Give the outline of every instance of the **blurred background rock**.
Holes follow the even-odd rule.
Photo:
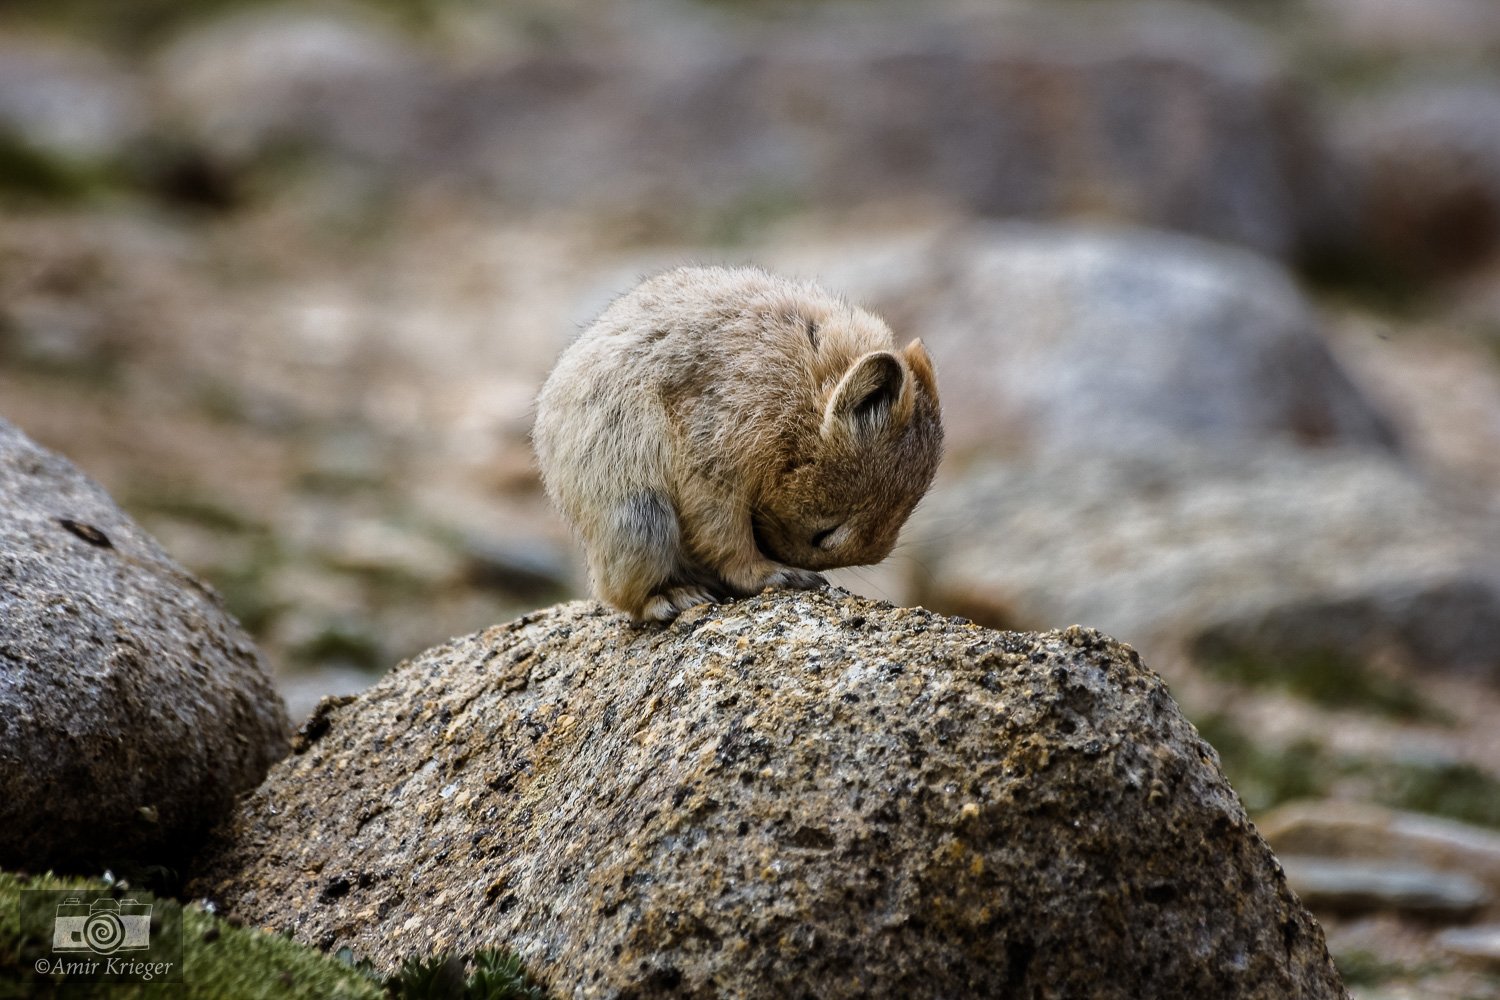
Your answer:
[[[1016,628],[1096,625],[1139,647],[1217,748],[1246,804],[1285,845],[1359,997],[1497,996],[1500,847],[1500,611],[1500,7],[1491,0],[1266,0],[1223,3],[688,0],[395,0],[281,5],[240,0],[13,0],[0,8],[0,413],[90,472],[175,555],[216,586],[274,663],[294,717],[432,644],[584,590],[573,547],[541,497],[527,445],[533,393],[562,345],[606,303],[647,271],[684,261],[752,261],[820,280],[885,313],[902,337],[924,336],[938,361],[952,448],[940,481],[887,565],[842,576],[852,589]],[[1394,857],[1428,882],[1369,877]]]

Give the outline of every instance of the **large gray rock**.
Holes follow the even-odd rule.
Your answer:
[[[419,141],[411,132],[419,127],[416,105],[430,89],[418,55],[378,18],[351,8],[340,13],[275,6],[238,12],[191,30],[156,56],[155,82],[165,111],[218,158],[234,162],[270,152],[287,143],[339,148],[379,160],[398,156],[403,144]]]
[[[1134,228],[990,223],[853,246],[786,252],[787,266],[816,272],[823,281],[885,315],[903,334],[925,338],[937,364],[950,457],[1002,450],[1103,455],[1172,453],[1190,444],[1239,449],[1277,442],[1301,445],[1350,445],[1388,452],[1395,444],[1395,432],[1375,404],[1354,384],[1326,344],[1316,317],[1282,266],[1255,253],[1178,235]]]
[[[252,644],[209,589],[177,565],[96,486],[67,461],[40,448],[9,424],[0,420],[0,868],[77,868],[150,860],[180,866],[184,851],[285,753],[288,726],[283,707]]]
[[[97,50],[32,35],[0,35],[0,132],[36,150],[70,162],[94,162],[119,157],[129,144],[143,137],[150,115],[140,82]]]
[[[1500,972],[1500,925],[1492,923],[1468,928],[1451,928],[1440,933],[1436,940],[1449,954],[1493,973]]]
[[[769,593],[728,606],[693,608],[669,628],[637,627],[593,602],[564,605],[446,644],[403,664],[358,699],[326,702],[286,759],[221,831],[189,891],[214,897],[241,919],[393,968],[409,955],[512,946],[560,997],[1344,997],[1317,925],[1296,900],[1206,746],[1133,651],[1089,630],[1015,635],[832,592]]]
[[[1315,653],[1402,659],[1411,664],[1500,678],[1500,563],[1495,524],[1446,501],[1399,463],[1377,454],[1266,449],[1221,453],[1190,449],[1154,456],[1063,455],[984,464],[937,487],[907,530],[922,570],[913,581],[919,600],[983,620],[1037,627],[1090,620],[1156,655],[1179,643],[1204,656],[1277,657]]]
[[[1485,887],[1466,874],[1441,872],[1421,866],[1393,865],[1388,862],[1350,861],[1282,854],[1281,861],[1290,883],[1308,907],[1319,914],[1352,915],[1395,913],[1425,921],[1457,923],[1471,920],[1492,904],[1493,898]]]
[[[395,43],[368,20],[274,10],[196,29],[159,59],[158,77],[188,132],[224,155],[241,156],[291,141],[391,174],[474,178],[519,201],[669,208],[675,223],[801,202],[844,204],[923,195],[996,216],[1102,215],[1192,231],[1279,254],[1291,253],[1324,230],[1333,193],[1326,181],[1318,127],[1265,40],[1246,24],[1196,5],[1113,4],[1078,12],[1017,5],[973,16],[933,10],[811,14],[773,24],[741,20],[730,26],[686,10],[640,22],[669,28],[620,30],[609,44],[564,26],[555,45],[457,68]]]
[[[1291,802],[1258,817],[1256,826],[1279,853],[1374,861],[1397,865],[1409,865],[1465,874],[1483,883],[1494,896],[1500,899],[1500,832],[1440,817],[1392,810],[1371,804],[1334,800]]]
[[[724,44],[659,61],[668,73],[654,85],[646,112],[659,134],[633,147],[654,157],[648,176],[813,197],[819,204],[929,194],[987,215],[1108,217],[1194,232],[1276,253],[1289,253],[1327,225],[1321,207],[1329,201],[1313,114],[1291,87],[1267,41],[1246,24],[1197,4],[1113,4],[1077,11],[1019,4],[975,16],[953,17],[928,9],[908,18],[827,19],[768,32],[751,45]]]
[[[1500,8],[1489,0],[1309,0],[1296,23],[1300,42],[1325,55],[1327,68],[1337,73],[1352,55],[1371,63],[1382,58],[1396,60],[1417,57],[1448,60],[1451,65],[1485,65],[1500,44]]]

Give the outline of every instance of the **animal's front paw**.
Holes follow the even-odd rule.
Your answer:
[[[641,615],[642,619],[669,622],[676,618],[681,612],[698,605],[708,603],[716,603],[719,599],[718,595],[702,587],[685,586],[672,588],[651,596],[645,602]]]
[[[821,574],[813,571],[792,567],[782,567],[768,576],[764,582],[763,587],[805,590],[822,589],[828,585],[826,578]]]

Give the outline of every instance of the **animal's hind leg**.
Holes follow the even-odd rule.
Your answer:
[[[656,490],[646,490],[631,495],[611,511],[602,544],[591,547],[591,571],[601,597],[640,620],[670,621],[680,612],[694,605],[716,601],[718,593],[689,570],[682,550],[679,520],[670,502]]]

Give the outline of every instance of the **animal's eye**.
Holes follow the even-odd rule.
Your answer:
[[[812,536],[809,543],[815,548],[823,548],[825,544],[838,528],[840,526],[836,525],[835,526],[819,531]]]

